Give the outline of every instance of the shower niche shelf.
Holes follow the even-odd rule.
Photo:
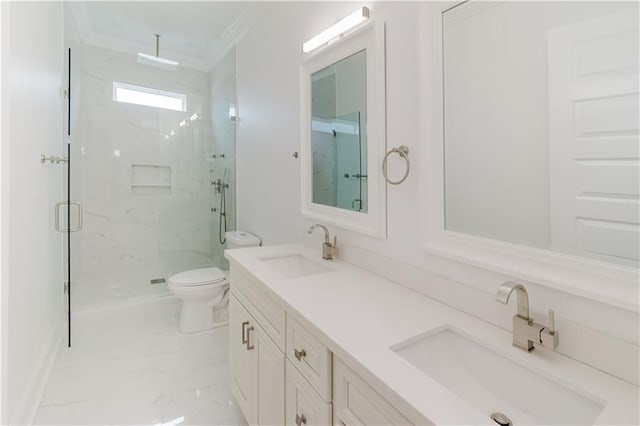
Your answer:
[[[154,165],[132,164],[131,173],[131,185],[132,195],[171,195],[172,189],[172,175],[170,166]]]

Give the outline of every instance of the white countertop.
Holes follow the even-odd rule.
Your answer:
[[[409,418],[414,424],[425,423],[425,419],[437,424],[495,424],[482,412],[474,408],[445,387],[392,351],[390,347],[418,335],[443,326],[455,328],[493,351],[572,389],[578,390],[606,406],[595,424],[639,424],[639,389],[635,386],[555,352],[540,348],[530,353],[512,347],[511,333],[338,259],[329,261],[321,260],[320,247],[314,251],[301,243],[225,251],[225,255],[235,267],[240,266],[260,280],[288,312],[310,329],[334,354],[344,361]],[[329,268],[331,272],[296,278],[287,278],[259,259],[298,253]]]

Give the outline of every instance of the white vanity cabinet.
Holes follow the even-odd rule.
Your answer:
[[[232,289],[229,308],[229,349],[230,357],[231,389],[248,423],[252,425],[269,425],[284,424],[284,398],[285,358],[282,347],[270,336],[274,329],[284,337],[284,310],[282,310],[282,324],[281,328],[265,319],[265,315],[252,303],[240,289],[255,284],[247,281],[238,280],[241,284]],[[255,300],[262,304],[272,302],[261,296]],[[271,313],[276,313],[275,318],[280,317],[277,313],[278,307],[270,304]],[[271,333],[266,330],[271,328]]]
[[[313,326],[304,326],[301,318],[289,314],[267,289],[264,284],[241,268],[236,267],[231,263],[231,292],[229,314],[231,389],[247,421],[251,425],[376,425],[407,425],[412,423],[384,399],[368,384],[341,361],[330,350],[312,330]]]

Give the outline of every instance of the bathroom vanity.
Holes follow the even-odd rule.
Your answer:
[[[335,424],[496,424],[491,415],[502,414],[516,424],[638,424],[638,388],[546,348],[537,348],[531,354],[513,347],[510,333],[340,260],[322,260],[320,251],[298,244],[226,251],[231,269],[230,327],[230,362],[232,390],[249,424]]]
[[[314,327],[270,291],[266,285],[237,263],[232,262],[233,283],[230,304],[230,358],[232,389],[245,416],[250,424],[310,424],[331,425],[334,415],[337,423],[348,424],[359,423],[363,419],[372,424],[409,424],[409,420],[396,409],[332,352]],[[283,268],[297,276],[312,275],[333,271],[298,255],[261,258],[262,263],[277,264],[276,268]]]

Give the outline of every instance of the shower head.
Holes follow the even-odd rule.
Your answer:
[[[138,53],[137,58],[137,62],[142,64],[151,66],[162,69],[169,70],[175,70],[179,62],[172,61],[164,58],[159,57],[159,44],[160,34],[155,34],[156,40],[156,52],[155,56],[143,53]]]
[[[137,62],[146,65],[152,66],[163,69],[168,70],[173,70],[177,67],[178,63],[174,61],[168,60],[163,58],[142,53],[138,53]]]

